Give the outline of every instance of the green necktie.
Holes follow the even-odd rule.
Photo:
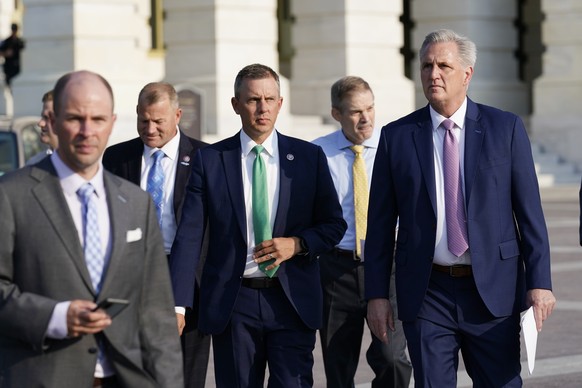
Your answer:
[[[252,150],[256,155],[253,165],[252,191],[253,226],[255,238],[255,246],[272,238],[272,233],[269,220],[269,211],[267,185],[267,176],[265,164],[260,154],[265,148],[261,145],[256,145]],[[273,277],[279,267],[269,270],[264,269],[276,260],[273,259],[259,264],[259,269],[265,273],[269,277]]]

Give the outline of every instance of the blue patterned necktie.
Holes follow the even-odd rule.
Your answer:
[[[255,246],[264,241],[272,238],[272,233],[269,218],[269,210],[267,184],[267,176],[265,164],[261,156],[261,154],[264,149],[263,145],[256,145],[252,150],[256,155],[253,165],[252,190],[253,227],[255,238]],[[265,273],[268,277],[273,277],[279,267],[269,270],[264,269],[269,265],[276,260],[273,259],[259,264],[259,269]]]
[[[98,293],[100,291],[104,266],[104,258],[102,251],[97,213],[97,206],[94,187],[89,183],[85,183],[77,190],[77,194],[80,198],[82,202],[83,234],[84,240],[84,254],[86,263],[94,289]]]
[[[147,187],[146,189],[150,194],[156,207],[156,210],[160,227],[162,226],[163,201],[164,195],[164,173],[161,161],[165,155],[162,150],[157,150],[152,154],[153,163],[148,174],[147,181]]]

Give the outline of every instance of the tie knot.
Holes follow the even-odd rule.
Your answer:
[[[84,203],[88,202],[89,199],[94,192],[95,190],[91,183],[86,182],[88,183],[83,184],[77,191],[77,194],[80,196]]]
[[[265,148],[261,145],[256,145],[252,150],[257,156],[261,154],[264,149]]]
[[[364,146],[362,145],[353,145],[349,147],[356,155],[357,156],[362,154],[364,149]]]
[[[165,154],[162,150],[158,149],[152,155],[152,156],[154,163],[158,163],[165,155]]]
[[[442,121],[441,125],[445,130],[449,131],[453,129],[455,125],[455,124],[453,121],[449,119],[446,119]]]

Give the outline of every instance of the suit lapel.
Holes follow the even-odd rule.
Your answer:
[[[176,171],[174,187],[173,205],[176,222],[179,223],[180,218],[179,209],[184,197],[185,191],[184,189],[188,181],[191,170],[191,155],[193,148],[192,144],[186,136],[181,132]]]
[[[465,150],[464,167],[465,189],[465,203],[467,207],[470,199],[473,183],[476,176],[478,163],[482,149],[483,140],[485,133],[485,128],[481,126],[479,119],[479,111],[477,106],[472,100],[468,99],[466,116],[465,121]]]
[[[435,215],[437,214],[436,196],[436,192],[434,172],[434,154],[433,131],[428,105],[421,113],[421,120],[417,123],[417,127],[413,134],[414,141],[416,148],[417,155],[420,164],[423,177]]]
[[[287,216],[290,203],[291,184],[294,172],[293,163],[294,159],[291,145],[288,138],[278,133],[279,160],[280,168],[279,178],[280,182],[278,203],[277,208],[277,212],[274,223],[272,236],[275,237],[284,236],[287,222]]]
[[[242,177],[241,151],[240,136],[238,133],[227,141],[226,148],[222,153],[224,171],[230,196],[240,230],[246,240],[246,222],[244,192]],[[212,180],[211,176],[209,179]]]
[[[129,199],[120,189],[118,179],[106,172],[104,174],[104,182],[108,204],[112,239],[111,244],[112,248],[108,264],[103,275],[104,279],[101,292],[105,291],[116,276],[107,276],[108,273],[116,274],[126,245],[126,234],[129,229],[128,217],[122,216],[127,213],[127,203]]]
[[[32,189],[33,194],[43,209],[54,230],[80,274],[87,288],[94,292],[88,270],[84,259],[84,255],[81,243],[78,237],[78,232],[76,228],[71,214],[60,185],[59,179],[48,157],[40,166],[41,169],[33,168],[32,173],[41,183]]]
[[[130,149],[132,156],[127,159],[126,170],[125,175],[126,179],[139,186],[141,179],[141,167],[143,156],[144,147],[143,143],[140,138],[134,139]]]

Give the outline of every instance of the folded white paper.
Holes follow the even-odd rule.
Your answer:
[[[537,342],[538,333],[534,316],[533,307],[531,307],[523,313],[521,317],[521,331],[523,334],[527,357],[528,367],[530,375],[533,374],[535,363],[536,352]]]

